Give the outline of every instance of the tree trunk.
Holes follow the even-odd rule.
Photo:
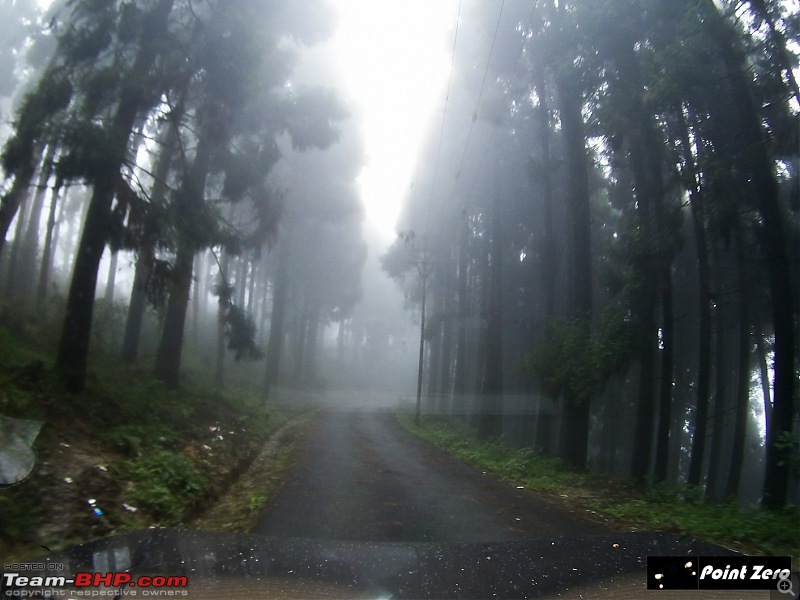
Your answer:
[[[442,357],[442,317],[444,309],[443,286],[444,286],[443,277],[444,265],[438,264],[434,270],[431,280],[431,310],[433,318],[429,319],[426,334],[429,349],[428,366],[426,377],[427,400],[429,412],[434,412],[441,392],[440,385],[440,372]]]
[[[247,295],[247,311],[254,319],[255,317],[254,311],[256,306],[255,301],[256,285],[259,273],[258,270],[258,263],[256,258],[254,255],[250,261],[250,268],[249,287]]]
[[[763,335],[759,333],[755,339],[760,375],[760,381],[762,392],[764,409],[765,429],[769,430],[771,420],[772,408],[772,403],[771,398],[772,394],[769,370],[767,362],[767,354],[765,350]]]
[[[202,209],[207,178],[210,169],[212,146],[215,142],[208,130],[204,130],[200,135],[191,167],[184,177],[176,201],[178,214],[183,215],[183,227],[177,231],[178,245],[173,274],[174,281],[171,287],[165,315],[163,330],[157,353],[154,374],[170,388],[178,388],[185,326],[191,287],[194,258],[199,250],[186,219],[195,212]]]
[[[54,231],[55,233],[57,209],[59,205],[59,199],[63,186],[63,182],[58,180],[55,185],[51,195],[51,200],[50,204],[44,245],[39,273],[36,296],[36,309],[38,314],[44,314],[52,267],[55,242]],[[63,209],[64,199],[61,204]]]
[[[67,271],[67,275],[71,275],[71,270],[76,258],[76,247],[79,241],[80,234],[88,212],[90,202],[82,198],[75,198],[78,205],[76,212],[72,217],[67,216],[67,226],[66,242],[64,245],[64,260],[62,264],[62,270]]]
[[[259,346],[266,346],[267,322],[270,312],[268,308],[268,301],[270,294],[270,283],[267,268],[262,268],[259,285],[258,284],[259,325],[258,329],[259,335]],[[266,263],[262,263],[262,267],[266,267]]]
[[[67,299],[65,315],[55,366],[68,391],[79,392],[84,388],[99,263],[107,241],[115,183],[128,151],[128,143],[139,112],[146,107],[147,98],[153,97],[140,88],[141,81],[150,70],[157,54],[156,41],[166,36],[168,18],[175,0],[159,0],[158,4],[144,18],[138,53],[131,71],[128,75],[113,121],[109,125],[109,135],[104,168],[93,183],[93,190],[77,253]]]
[[[73,222],[68,216],[68,207],[71,202],[76,202],[69,193],[69,187],[66,187],[58,213],[53,230],[52,240],[51,263],[50,270],[55,272],[56,268],[56,264],[55,260],[57,255],[57,250],[61,241],[61,230],[65,221]],[[65,250],[64,255],[70,254]]]
[[[696,408],[692,438],[692,445],[687,482],[689,486],[700,486],[705,451],[710,391],[711,347],[711,312],[709,283],[710,279],[709,254],[706,232],[705,215],[702,197],[702,190],[697,181],[696,166],[691,151],[689,130],[681,108],[677,111],[681,116],[681,142],[684,152],[685,176],[690,183],[689,195],[698,267],[698,286],[697,290],[698,304],[698,363],[696,389]]]
[[[625,40],[617,44],[614,59],[617,66],[618,81],[616,94],[627,112],[626,117],[637,131],[628,135],[628,156],[635,184],[636,213],[637,224],[651,244],[635,259],[634,270],[639,292],[634,309],[640,314],[640,324],[638,353],[640,370],[632,467],[632,477],[643,483],[649,472],[652,453],[653,429],[653,414],[655,407],[655,352],[658,346],[658,322],[655,309],[665,285],[664,276],[669,272],[671,261],[668,247],[656,243],[657,235],[666,225],[664,218],[664,185],[662,175],[663,162],[661,153],[664,142],[659,134],[654,118],[644,105],[643,98],[644,87],[639,60],[634,51],[634,44]],[[664,398],[664,402],[671,402],[671,393]]]
[[[289,277],[287,264],[288,258],[288,249],[282,248],[278,251],[277,264],[277,271],[273,287],[273,299],[272,314],[270,324],[270,331],[266,355],[266,370],[264,394],[264,398],[268,399],[272,388],[278,381],[283,344],[285,322],[288,294]]]
[[[8,230],[21,205],[28,196],[29,190],[35,172],[35,168],[32,162],[22,167],[15,175],[11,189],[4,195],[0,204],[0,256],[4,249]]]
[[[613,375],[607,384],[602,407],[601,463],[604,472],[614,476],[617,466],[617,455],[620,443],[618,435],[619,429],[620,383],[617,375]]]
[[[744,238],[741,223],[736,223],[736,248],[737,274],[739,293],[739,323],[738,360],[736,394],[736,406],[734,426],[734,435],[727,481],[725,488],[725,499],[737,496],[741,477],[746,440],[747,427],[750,411],[749,401],[750,383],[750,367],[752,351],[752,345],[750,339],[750,314],[748,293],[750,285],[745,262]]]
[[[25,306],[30,306],[35,282],[33,275],[36,271],[39,246],[39,232],[42,212],[47,194],[47,184],[50,178],[54,153],[53,146],[48,146],[40,165],[31,207],[23,240],[20,248],[19,271],[19,276],[15,278],[14,291],[13,297],[16,301],[21,303]]]
[[[495,161],[495,177],[494,196],[492,204],[492,226],[488,272],[489,292],[486,307],[486,337],[484,363],[484,373],[481,392],[481,407],[478,425],[478,436],[483,439],[495,438],[502,435],[503,355],[503,301],[502,297],[503,253],[501,214],[501,192],[499,182],[499,165]]]
[[[726,317],[726,311],[724,310],[720,282],[716,291],[718,299],[716,305],[715,315],[716,329],[715,336],[716,356],[714,402],[711,429],[711,444],[706,482],[706,496],[714,500],[719,500],[718,487],[719,476],[721,469],[721,462],[725,415],[727,408],[725,389],[726,365],[725,339]],[[715,256],[716,269],[719,274],[721,270],[719,255],[716,249],[711,253]]]
[[[542,271],[542,285],[545,303],[544,308],[545,321],[549,321],[554,318],[556,313],[557,251],[553,213],[553,184],[551,174],[553,168],[550,144],[551,129],[546,87],[543,68],[538,68],[540,75],[536,85],[536,89],[540,102],[537,115],[542,156],[542,164],[540,182],[542,186],[544,213],[544,245]],[[544,412],[542,408],[545,403],[539,402],[536,423],[535,444],[540,451],[548,452],[550,448],[553,417],[551,412]]]
[[[104,301],[109,309],[113,307],[116,277],[118,262],[118,251],[113,251],[111,255],[104,297]]]
[[[467,377],[468,373],[467,364],[468,353],[467,348],[468,339],[467,330],[468,320],[470,316],[468,286],[468,250],[467,245],[469,236],[466,212],[463,211],[458,251],[458,290],[457,294],[458,316],[458,324],[456,358],[453,391],[453,409],[456,414],[464,413],[467,388]]]
[[[544,242],[542,273],[542,284],[544,299],[544,310],[545,318],[549,320],[555,317],[557,269],[557,246],[555,236],[555,227],[553,215],[553,184],[551,174],[553,168],[550,144],[550,115],[547,100],[547,89],[545,83],[544,76],[540,75],[536,85],[536,90],[539,97],[539,106],[537,112],[538,129],[541,146],[542,160],[540,175],[540,183],[542,187],[544,215],[543,229],[544,235]],[[543,69],[539,69],[539,73],[543,73]],[[568,94],[569,90],[562,90]]]
[[[342,318],[338,323],[337,340],[337,364],[339,369],[345,369],[345,347],[347,335],[346,334],[346,326],[347,320]]]
[[[111,208],[114,191],[113,177],[105,175],[95,182],[76,256],[67,299],[66,309],[55,366],[68,391],[75,393],[82,391],[85,381],[98,271],[110,226]]]
[[[654,468],[654,482],[662,482],[666,480],[669,460],[669,453],[670,445],[669,441],[672,424],[672,410],[674,375],[674,336],[673,303],[671,271],[667,270],[663,275],[662,308],[661,365],[661,378],[658,427],[656,441],[656,452]]]
[[[556,76],[556,86],[558,94],[564,143],[566,174],[566,192],[569,212],[571,260],[570,267],[570,318],[579,324],[587,341],[591,336],[592,304],[592,266],[591,241],[590,201],[585,129],[582,113],[582,99],[578,73],[570,66],[567,72]],[[566,392],[563,401],[563,415],[561,423],[560,456],[575,468],[585,469],[587,459],[591,398],[577,398]]]
[[[454,338],[453,331],[453,301],[451,285],[453,276],[450,261],[445,275],[444,290],[444,298],[442,308],[442,352],[438,377],[439,381],[438,387],[440,392],[438,410],[440,414],[449,414],[449,406],[452,387],[452,367]]]
[[[709,17],[704,22],[711,37],[718,45],[732,91],[731,100],[742,127],[742,143],[755,185],[757,210],[763,222],[763,231],[759,238],[768,270],[770,284],[772,321],[775,338],[775,377],[773,407],[771,425],[767,432],[765,477],[761,504],[768,508],[775,509],[783,508],[786,499],[790,474],[790,462],[782,442],[793,437],[792,427],[794,415],[794,392],[796,384],[795,362],[796,342],[794,338],[794,293],[792,286],[793,273],[788,250],[787,235],[779,201],[779,191],[772,161],[767,151],[768,146],[752,91],[752,82],[745,77],[749,70],[745,55],[734,29],[725,21],[712,0],[704,2]]]
[[[153,271],[154,262],[156,257],[156,243],[154,227],[148,223],[145,238],[138,250],[133,283],[127,312],[124,336],[122,346],[122,360],[128,363],[135,363],[138,356],[142,325],[147,304],[147,291]],[[167,179],[173,154],[177,148],[178,134],[177,124],[183,112],[182,108],[177,108],[175,117],[168,122],[161,149],[153,173],[154,184],[151,193],[151,205],[158,208],[165,202],[168,189]]]
[[[244,310],[247,287],[248,273],[248,261],[245,255],[241,255],[236,258],[235,264],[237,269],[235,290],[236,296],[236,305]]]
[[[27,224],[29,212],[29,198],[25,197],[20,202],[14,237],[8,256],[6,278],[6,296],[9,301],[13,301],[16,294],[16,286],[19,276],[19,264],[21,260],[20,256],[22,252],[24,233]]]
[[[134,277],[128,309],[122,346],[122,361],[132,364],[137,361],[138,356],[141,332],[147,301],[147,286],[152,273],[152,269],[154,258],[154,248],[146,243],[139,251],[136,263]]]
[[[297,306],[289,336],[293,350],[293,377],[297,382],[302,378],[306,347],[309,317],[310,312],[309,307],[310,300],[307,296],[302,302],[302,305]]]
[[[652,452],[653,428],[653,411],[655,404],[654,382],[655,372],[655,359],[654,355],[658,340],[654,305],[650,303],[641,310],[640,322],[641,330],[638,353],[639,361],[639,379],[636,409],[634,439],[631,472],[632,476],[637,482],[642,483],[646,480],[650,467]]]
[[[184,240],[178,247],[173,273],[174,280],[170,288],[169,298],[166,307],[163,328],[156,356],[154,376],[165,383],[168,388],[173,389],[178,388],[185,324],[191,287],[193,262],[195,251],[193,245]]]
[[[317,302],[311,302],[306,345],[306,351],[304,373],[304,380],[309,381],[316,386],[318,374],[317,368],[318,362],[320,319],[320,308]]]
[[[228,268],[229,266],[229,253],[224,249],[222,249],[222,258],[220,262],[218,306],[217,319],[217,352],[216,365],[215,384],[218,389],[222,389],[224,385],[225,345],[225,315],[230,303],[229,292]]]
[[[415,411],[415,422],[419,424],[421,415],[421,402],[423,382],[423,375],[426,327],[427,282],[429,277],[427,248],[423,248],[423,257],[420,268],[420,274],[422,282],[422,286],[421,295],[422,295],[421,306],[419,343],[418,362],[417,385]]]

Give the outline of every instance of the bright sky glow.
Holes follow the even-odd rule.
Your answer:
[[[358,182],[368,219],[388,241],[393,238],[401,203],[412,182],[419,144],[432,122],[434,105],[444,91],[450,66],[450,47],[457,9],[457,0],[335,0],[339,11],[339,29],[333,41],[333,47],[341,64],[346,92],[360,104],[364,117],[362,132],[367,154],[367,162]]]

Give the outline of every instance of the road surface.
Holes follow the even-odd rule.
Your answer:
[[[254,528],[253,533],[275,536],[319,539],[394,542],[491,542],[589,535],[609,531],[534,494],[488,476],[480,470],[458,461],[432,445],[411,435],[398,425],[390,411],[348,411],[326,410],[319,413],[309,433],[301,442],[296,464],[292,466],[284,484]]]

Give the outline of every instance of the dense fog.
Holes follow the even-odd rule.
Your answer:
[[[684,0],[447,2],[431,9],[431,28],[394,6],[356,23],[354,5],[329,1],[177,0],[34,2],[0,0],[2,143],[0,278],[4,324],[31,320],[46,333],[53,353],[51,368],[69,393],[82,393],[98,355],[141,366],[173,390],[198,371],[218,390],[246,386],[267,403],[299,396],[342,407],[396,406],[465,423],[480,435],[562,458],[572,467],[645,481],[695,485],[708,497],[776,507],[798,502],[798,275],[800,204],[797,2]]]

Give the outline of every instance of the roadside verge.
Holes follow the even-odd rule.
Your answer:
[[[296,441],[307,429],[313,418],[313,412],[306,412],[290,419],[272,434],[249,465],[207,511],[193,520],[190,524],[192,528],[208,531],[233,532],[250,532],[263,509],[280,487],[285,475],[291,464]]]
[[[400,411],[395,415],[401,426],[413,434],[430,442],[454,456],[512,484],[549,498],[591,519],[620,531],[644,531],[674,533],[701,539],[751,555],[779,555],[800,556],[797,533],[800,522],[800,512],[797,508],[769,511],[756,507],[742,509],[733,503],[715,504],[704,500],[695,490],[661,485],[639,486],[628,480],[600,474],[582,473],[570,470],[557,459],[541,455],[528,448],[518,449],[507,446],[500,440],[478,440],[470,428],[440,417],[424,417],[416,424],[412,413]]]

